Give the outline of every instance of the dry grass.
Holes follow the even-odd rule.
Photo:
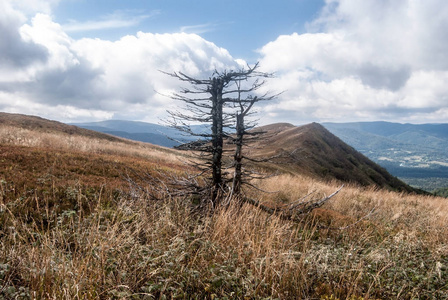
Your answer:
[[[448,204],[444,198],[417,196],[353,186],[347,186],[324,206],[297,223],[286,221],[276,216],[270,216],[250,206],[232,206],[209,215],[195,213],[189,195],[175,199],[169,195],[160,195],[165,201],[155,202],[128,188],[121,175],[125,173],[158,175],[159,170],[181,174],[184,168],[174,151],[133,143],[126,144],[101,142],[81,138],[44,134],[33,137],[32,132],[1,132],[0,184],[0,299],[260,299],[448,299],[448,261],[447,228]],[[313,191],[316,198],[332,193],[339,183],[324,183],[300,176],[281,175],[258,183],[263,189],[280,192],[269,194],[252,192],[261,200],[272,205],[292,201]],[[147,190],[155,189],[154,182],[139,182]]]
[[[108,140],[79,135],[69,135],[64,133],[52,132],[41,132],[37,133],[36,131],[13,126],[0,126],[0,144],[7,145],[20,146],[38,148],[49,148],[57,150],[74,151],[78,151],[86,153],[120,155],[143,158],[158,162],[162,164],[171,163],[178,163],[181,154],[172,150],[172,149],[156,146],[150,144],[126,140],[117,138],[112,140]]]
[[[394,228],[400,228],[404,230],[424,233],[427,238],[435,232],[443,232],[448,229],[448,202],[446,198],[393,192],[386,190],[381,190],[374,187],[361,188],[358,186],[346,185],[337,196],[331,200],[325,207],[355,219],[361,218],[369,214],[367,219]],[[268,202],[274,205],[300,198],[301,196],[314,192],[314,197],[322,197],[330,194],[336,190],[341,183],[336,182],[328,184],[302,176],[282,175],[263,180],[259,185],[268,191],[279,191],[275,193],[257,193],[261,201]],[[370,213],[374,208],[374,213]]]
[[[2,294],[6,297],[14,297],[21,294],[38,299],[157,299],[165,297],[181,299],[230,298],[315,298],[336,297],[341,299],[384,298],[410,299],[423,295],[427,298],[446,298],[447,260],[446,242],[440,239],[429,245],[416,229],[384,225],[377,214],[345,230],[334,230],[327,227],[349,224],[355,219],[328,209],[321,209],[298,225],[263,213],[250,206],[232,207],[210,216],[192,215],[187,199],[173,199],[162,202],[153,202],[124,193],[118,194],[106,189],[92,192],[68,188],[66,192],[67,201],[73,205],[62,210],[51,206],[52,199],[31,197],[3,204],[0,216],[2,225],[0,258]],[[383,192],[370,191],[370,196],[380,196]],[[344,199],[334,199],[337,206]]]
[[[447,298],[448,286],[448,203],[445,198],[398,193],[374,188],[362,188],[355,186],[347,186],[321,209],[317,210],[313,213],[317,227],[318,243],[313,243],[307,254],[306,260],[314,265],[316,274],[323,274],[322,288],[325,293],[345,297],[352,295],[358,295],[382,298],[410,299],[415,298]],[[273,205],[290,201],[312,192],[318,199],[335,191],[340,183],[326,184],[299,176],[282,175],[263,181],[260,185],[265,189],[279,193],[261,195],[261,200]]]

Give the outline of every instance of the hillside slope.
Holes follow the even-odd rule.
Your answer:
[[[35,116],[19,114],[12,114],[8,113],[0,112],[0,126],[10,126],[39,132],[54,133],[63,133],[69,135],[78,135],[92,138],[96,139],[112,141],[123,141],[123,140],[113,136],[95,131],[81,128],[72,125],[68,125],[57,121],[54,121]]]
[[[279,160],[282,169],[295,173],[300,173],[327,180],[336,179],[345,182],[357,183],[364,186],[371,185],[375,185],[384,188],[401,191],[413,191],[413,189],[390,174],[384,169],[345,143],[340,139],[331,133],[320,124],[314,123],[298,127],[288,124],[280,123],[261,127],[257,129],[266,132],[259,141],[253,144],[252,148],[248,154],[257,157],[269,157],[283,153],[285,157]]]
[[[269,164],[269,168],[276,172],[286,172],[296,174],[301,174],[328,181],[335,179],[344,182],[359,184],[363,186],[374,185],[378,187],[394,190],[413,192],[413,189],[391,175],[385,170],[340,140],[321,125],[314,123],[300,127],[296,127],[290,124],[280,123],[261,127],[257,129],[266,132],[258,141],[249,147],[249,156],[261,158],[279,154],[282,154],[282,158],[276,160],[274,164]],[[76,135],[85,137],[95,141],[104,140],[111,143],[138,143],[91,130],[44,119],[39,117],[14,114],[0,113],[0,125],[7,126],[13,126],[27,130],[44,133],[60,134],[64,137]],[[136,127],[134,122],[119,122],[115,121],[110,124],[105,122],[99,124],[114,126],[122,124],[123,129],[135,133],[149,128],[145,122]],[[103,147],[98,152],[117,151],[115,150],[107,150],[107,145],[99,143],[97,147]],[[183,155],[181,151],[169,150],[170,155]],[[47,142],[46,146],[53,147],[57,138]],[[80,149],[83,145],[75,143],[72,147]],[[154,150],[159,146],[151,146]]]
[[[187,193],[173,194],[168,189],[170,178],[183,178],[186,167],[179,156],[189,153],[148,144],[117,139],[113,141],[57,131],[51,124],[70,129],[59,124],[22,115],[16,122],[27,127],[0,124],[0,283],[0,299],[246,299],[448,299],[448,203],[446,199],[347,185],[336,196],[299,222],[285,220],[276,215],[268,215],[251,205],[231,205],[212,214],[195,209],[194,198]],[[293,173],[312,166],[314,154],[346,153],[345,147],[315,124],[297,128],[287,124],[277,124],[264,128],[272,132],[254,151],[263,156],[299,147],[295,160],[309,160],[309,165],[294,165],[292,160],[271,167]],[[267,204],[274,203],[285,205],[298,199],[320,198],[334,192],[339,186],[340,182],[325,182],[301,175],[283,174],[254,182],[259,188],[280,192],[263,194],[257,190],[249,191],[251,196]],[[35,121],[43,127],[32,128]]]

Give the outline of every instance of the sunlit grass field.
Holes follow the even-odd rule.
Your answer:
[[[446,198],[413,195],[351,185],[347,185],[321,208],[295,222],[269,215],[250,205],[232,205],[213,214],[196,211],[190,195],[174,196],[160,187],[172,175],[180,176],[193,170],[185,163],[189,158],[187,153],[141,143],[38,131],[2,125],[0,135],[0,299],[448,299],[448,203]],[[324,182],[304,176],[283,174],[253,183],[270,193],[247,189],[246,194],[271,206],[288,203],[311,193],[311,197],[319,198],[332,193],[340,186],[340,182]],[[156,194],[159,200],[149,199],[148,194]]]

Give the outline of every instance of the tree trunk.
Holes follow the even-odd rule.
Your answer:
[[[212,157],[212,202],[214,206],[218,205],[220,201],[220,192],[223,184],[221,168],[222,169],[223,136],[223,101],[222,97],[223,85],[222,79],[214,77],[212,87],[212,143],[213,148]]]
[[[232,195],[237,195],[241,192],[242,178],[242,157],[243,159],[242,150],[244,133],[245,129],[244,124],[244,114],[237,114],[236,119],[236,136],[234,160],[234,175],[232,189]]]

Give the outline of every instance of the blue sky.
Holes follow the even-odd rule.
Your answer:
[[[275,72],[276,77],[268,81],[266,89],[283,92],[277,101],[258,106],[259,123],[289,122],[297,125],[312,122],[384,121],[418,123],[446,123],[448,118],[448,5],[444,0],[317,0],[252,1],[146,0],[0,0],[0,111],[35,115],[65,122],[76,122],[118,119],[158,122],[166,116],[166,110],[178,108],[178,103],[164,96],[179,89],[180,83],[158,71],[181,71],[199,78],[208,78],[215,69],[234,69],[260,61],[262,71]]]
[[[198,34],[205,39],[227,49],[233,57],[244,59],[252,63],[256,61],[257,57],[256,50],[270,41],[274,40],[280,35],[291,34],[295,32],[302,33],[306,31],[306,24],[315,18],[324,5],[324,1],[318,0],[309,0],[257,1],[251,0],[213,1],[195,0],[191,1],[167,0],[150,1],[138,0],[98,0],[92,1],[84,0],[72,1],[60,2],[54,11],[55,21],[65,26],[72,37],[76,38],[89,37],[116,40],[127,34],[134,34],[138,31],[160,33],[175,33],[179,31]]]

